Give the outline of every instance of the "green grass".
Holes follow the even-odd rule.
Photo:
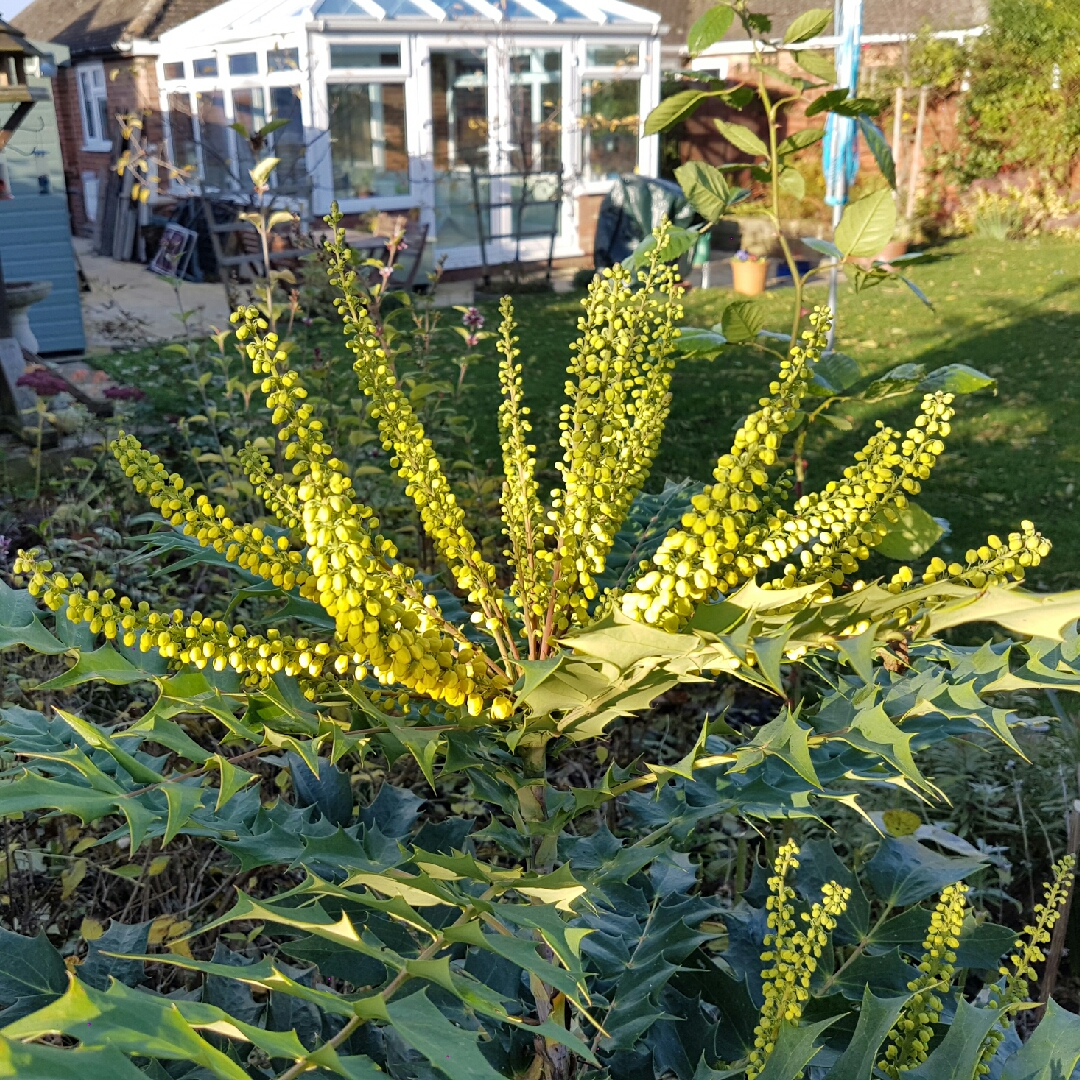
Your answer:
[[[1055,551],[1032,579],[1053,589],[1080,585],[1080,421],[1075,404],[1080,373],[1080,247],[1054,239],[1003,243],[971,238],[936,248],[930,261],[911,269],[911,276],[935,303],[929,311],[904,285],[888,283],[859,295],[841,285],[837,347],[860,361],[868,373],[882,372],[907,361],[933,367],[963,362],[997,377],[1000,389],[960,399],[947,450],[918,500],[927,511],[950,521],[953,533],[938,546],[946,557],[981,542],[988,532],[1008,532],[1029,517],[1054,541]],[[776,364],[764,354],[740,348],[711,361],[682,362],[674,376],[672,414],[650,486],[662,486],[664,477],[709,479],[715,457],[729,445],[734,426],[758,400]],[[542,455],[556,437],[566,361],[582,293],[565,296],[527,295],[517,301],[525,387]],[[916,413],[919,399],[913,395],[866,408],[836,404],[832,411],[852,423],[849,432],[818,423],[808,442],[809,486],[814,488],[837,476],[872,431],[875,418],[904,430]],[[473,370],[469,412],[476,420],[480,455],[498,458],[495,421],[498,397],[494,343],[487,342],[490,358]],[[712,289],[686,298],[686,324],[705,327],[718,321],[732,294]],[[151,361],[167,370],[172,361],[148,351],[101,359],[103,365],[130,381]],[[791,289],[769,293],[762,299],[769,329],[784,330],[791,326]],[[805,305],[824,302],[824,287],[810,288]],[[499,319],[492,304],[484,308],[491,330]],[[178,410],[173,386],[170,410]],[[326,347],[341,350],[336,337]]]

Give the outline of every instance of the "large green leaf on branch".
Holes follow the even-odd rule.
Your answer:
[[[690,203],[698,213],[710,223],[718,221],[733,207],[747,196],[745,189],[731,186],[720,169],[705,162],[694,160],[683,164],[675,170],[675,177]]]
[[[701,102],[711,96],[704,90],[685,90],[663,99],[657,107],[647,117],[644,128],[644,135],[651,135],[670,130],[693,113]]]
[[[692,24],[688,34],[687,44],[690,57],[696,57],[723,38],[729,29],[734,19],[734,10],[730,5],[718,4],[710,8]]]
[[[828,9],[811,8],[798,15],[789,25],[784,35],[784,45],[800,44],[820,35],[826,28],[833,17],[833,12]]]
[[[896,221],[896,207],[892,191],[887,188],[872,193],[850,204],[846,209],[835,231],[834,239],[837,246],[847,257],[864,258],[877,256],[892,237]]]
[[[876,551],[888,558],[906,562],[920,558],[946,533],[944,527],[917,504],[909,501],[904,509],[893,511],[898,519],[894,522],[880,514],[876,521],[888,530],[875,546]]]
[[[733,122],[716,119],[714,123],[721,136],[738,149],[744,153],[761,157],[768,156],[768,148],[758,135],[745,126]]]

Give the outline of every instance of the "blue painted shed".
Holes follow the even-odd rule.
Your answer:
[[[35,75],[28,72],[28,83],[50,89],[49,99],[36,104],[0,155],[0,167],[4,171],[13,198],[0,200],[0,252],[5,280],[52,280],[53,288],[49,298],[30,308],[30,322],[42,354],[79,353],[85,349],[77,267],[72,243],[62,158],[48,62],[50,55],[54,64],[69,62],[68,48],[54,43],[32,42],[45,55]],[[15,106],[0,104],[0,122],[6,119]]]

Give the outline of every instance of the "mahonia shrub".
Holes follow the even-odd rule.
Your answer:
[[[746,418],[706,487],[625,589],[602,592],[598,583],[620,525],[649,477],[671,401],[670,378],[681,309],[676,271],[662,261],[663,226],[651,256],[635,278],[620,265],[597,276],[585,297],[560,421],[562,485],[540,502],[511,303],[504,299],[499,343],[505,480],[502,501],[510,576],[505,582],[469,531],[440,459],[401,388],[363,300],[341,231],[331,246],[331,272],[359,385],[371,401],[381,439],[457,592],[473,609],[465,626],[444,615],[436,590],[419,578],[380,529],[377,511],[359,501],[347,470],[326,441],[299,372],[289,366],[288,353],[257,308],[243,308],[232,317],[270,409],[288,474],[275,471],[268,457],[249,445],[241,456],[254,489],[281,526],[275,533],[233,519],[124,432],[110,446],[129,479],[168,523],[257,577],[318,604],[335,623],[335,633],[323,639],[268,630],[262,635],[198,612],[156,611],[58,572],[40,552],[21,552],[14,570],[28,576],[30,593],[106,638],[198,668],[233,669],[257,688],[278,672],[300,677],[309,700],[317,700],[335,682],[375,680],[383,688],[503,722],[515,712],[510,690],[524,671],[523,661],[542,661],[559,652],[560,638],[617,608],[630,619],[673,632],[688,622],[697,608],[759,576],[767,587],[818,586],[826,595],[858,569],[895,515],[921,487],[943,450],[953,412],[951,393],[926,394],[914,425],[903,434],[881,424],[841,479],[786,506],[791,483],[778,452],[825,344],[830,314],[819,307],[757,409]],[[1025,521],[1023,531],[969,553],[967,565],[932,563],[921,580],[983,584],[1018,580],[1049,552],[1049,544]],[[902,569],[891,583],[895,592],[916,579]]]

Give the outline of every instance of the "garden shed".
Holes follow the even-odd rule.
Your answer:
[[[514,234],[523,190],[536,205],[524,212],[538,216],[558,204],[555,258],[582,255],[582,201],[605,193],[619,174],[657,175],[658,138],[642,136],[643,120],[660,99],[660,26],[657,14],[620,0],[314,0],[230,0],[160,36],[158,71],[171,160],[196,172],[205,191],[243,191],[250,154],[232,124],[256,129],[271,119],[286,121],[272,136],[282,194],[300,201],[313,216],[325,214],[336,199],[344,213],[415,210],[449,269],[481,264],[480,228],[487,239],[486,262],[507,261],[515,256]],[[535,235],[520,247],[523,260],[546,258],[550,241]]]

